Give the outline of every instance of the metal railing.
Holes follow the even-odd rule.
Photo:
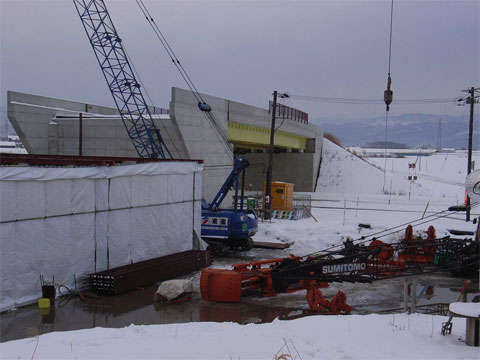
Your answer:
[[[311,195],[294,194],[293,199],[293,206],[286,208],[275,208],[271,210],[276,211],[291,211],[295,212],[302,211],[305,218],[311,216],[311,201],[312,203]],[[264,193],[261,191],[245,191],[245,198],[247,199],[244,204],[244,208],[247,208],[248,199],[254,199],[254,205],[248,207],[254,210],[257,214],[261,214],[265,212],[264,203]]]
[[[296,121],[304,124],[308,124],[308,113],[299,110],[285,105],[280,104],[276,104],[276,115],[278,119],[288,119]],[[273,106],[273,102],[269,100],[269,114],[271,114]]]

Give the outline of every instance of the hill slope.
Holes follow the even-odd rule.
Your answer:
[[[384,193],[384,172],[366,161],[358,157],[326,139],[324,139],[323,146],[323,158],[316,193],[323,193],[367,194],[381,194],[385,193],[402,194],[407,194],[411,184],[402,176],[397,176],[390,174],[386,174],[385,189]]]

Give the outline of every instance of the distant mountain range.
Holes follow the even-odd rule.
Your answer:
[[[466,149],[468,146],[468,127],[469,117],[467,113],[464,117],[459,116],[424,114],[405,114],[397,116],[390,116],[388,120],[388,141],[407,145],[412,148],[436,148],[438,144],[444,148]],[[378,117],[369,119],[361,119],[354,121],[336,123],[334,119],[325,119],[319,118],[311,120],[320,126],[324,131],[332,133],[341,141],[343,146],[363,146],[369,143],[385,141],[385,117]],[[479,117],[477,114],[474,118],[473,149],[479,149],[480,142]],[[441,120],[441,135],[439,139],[439,120]]]

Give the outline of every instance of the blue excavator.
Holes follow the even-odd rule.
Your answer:
[[[250,250],[253,246],[253,242],[251,238],[258,230],[258,220],[256,215],[254,209],[248,209],[244,204],[245,170],[249,165],[248,160],[238,157],[234,157],[234,168],[214,198],[212,202],[208,203],[204,200],[202,203],[202,216],[201,235],[202,239],[208,243],[214,252],[221,252],[225,250]],[[233,209],[223,209],[219,207],[231,189],[235,191],[233,198]]]

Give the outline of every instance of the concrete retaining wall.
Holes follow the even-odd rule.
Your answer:
[[[30,154],[79,155],[79,121],[77,117],[80,112],[87,113],[83,120],[83,155],[112,156],[137,156],[116,109],[100,106],[8,91],[8,117]],[[170,104],[170,115],[155,117],[155,124],[160,130],[166,144],[175,159],[200,159],[205,161],[203,196],[207,201],[211,201],[230,172],[233,164],[233,152],[222,141],[217,131],[197,106],[197,101],[191,92],[183,89],[172,88],[172,100]],[[303,152],[288,152],[275,155],[275,163],[282,166],[274,166],[273,179],[279,181],[295,182],[297,191],[314,191],[319,168],[322,145],[323,133],[319,127],[287,119],[278,119],[277,126],[279,130],[307,138],[307,149]],[[210,105],[218,127],[224,136],[228,137],[228,122],[242,123],[270,130],[271,116],[268,110],[209,95],[201,94],[205,101]],[[247,171],[248,182],[258,190],[263,188],[262,166]],[[269,160],[263,154],[251,153],[244,156],[253,163],[262,163],[266,166]],[[227,197],[224,206],[228,206],[231,197]],[[96,117],[92,114],[105,115]],[[244,145],[236,144],[239,148]]]

